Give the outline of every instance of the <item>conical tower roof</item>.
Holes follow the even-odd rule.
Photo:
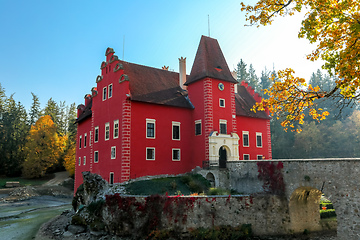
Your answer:
[[[238,83],[233,77],[230,71],[222,52],[217,40],[206,36],[202,36],[200,42],[195,58],[193,66],[190,74],[185,84],[188,85],[194,82],[207,77],[213,78],[233,83]]]

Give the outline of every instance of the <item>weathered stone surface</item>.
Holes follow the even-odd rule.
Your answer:
[[[105,195],[109,188],[109,186],[108,182],[103,179],[102,178],[102,177],[96,174],[88,172],[83,172],[82,175],[83,175],[84,183],[84,192],[83,196],[84,204],[88,205],[92,202],[98,201],[99,200],[104,199]]]
[[[86,227],[77,225],[72,225],[68,226],[68,232],[72,233],[73,234],[77,234],[82,233],[86,231]]]

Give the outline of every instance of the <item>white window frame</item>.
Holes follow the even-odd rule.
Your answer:
[[[258,148],[262,148],[263,146],[262,142],[263,142],[262,138],[262,133],[260,132],[256,132],[256,145]],[[258,136],[260,136],[261,138],[261,145],[257,144],[259,143],[258,140]]]
[[[250,147],[250,144],[249,131],[242,131],[242,137],[243,147]],[[248,145],[245,145],[244,142],[244,135],[247,135]]]
[[[110,172],[109,177],[109,183],[110,185],[114,184],[114,172]]]
[[[98,163],[99,161],[99,151],[94,151],[94,163]]]
[[[247,160],[250,160],[250,154],[243,154],[243,160],[246,160],[245,157],[246,156],[248,156],[248,159]]]
[[[103,95],[102,99],[104,102],[107,98],[107,88],[106,85],[103,89]]]
[[[263,160],[263,158],[264,160],[263,155],[257,155],[257,160]],[[258,158],[261,157],[261,159]]]
[[[108,99],[112,97],[113,93],[113,84],[109,84],[108,87]]]
[[[221,119],[219,121],[219,133],[222,134],[227,134],[227,120]],[[221,124],[225,124],[226,130],[225,128],[225,133],[221,133]]]
[[[145,152],[146,156],[146,160],[153,161],[155,160],[155,147],[146,147],[146,154]],[[149,148],[149,150],[152,149],[153,151],[153,158],[149,159],[147,153]]]
[[[156,120],[154,119],[146,119],[146,138],[149,139],[155,139],[156,137]],[[154,136],[148,136],[148,123],[153,124],[154,126]]]
[[[97,143],[99,140],[99,126],[96,126],[94,129],[94,143]]]
[[[202,135],[202,120],[200,119],[201,120],[196,120],[195,123],[195,137],[196,136]],[[196,134],[197,133],[196,130],[196,125],[199,124],[200,124],[200,133],[198,134]]]
[[[173,120],[172,125],[172,140],[175,140],[180,141],[181,136],[180,133],[180,131],[181,133],[180,128],[181,130],[180,125],[182,123],[178,122],[174,122]],[[178,126],[179,130],[179,135],[178,133],[179,137],[178,139],[174,138],[174,126]]]
[[[225,108],[225,99],[221,98],[219,98],[219,107],[224,108]],[[224,105],[221,104],[222,102],[223,104]]]
[[[111,149],[111,159],[116,159],[116,146],[112,146]]]
[[[78,165],[81,166],[82,158],[80,156],[79,159]]]
[[[84,136],[84,147],[85,149],[87,145],[86,141],[87,143],[87,133],[85,133]]]
[[[82,135],[80,135],[79,138],[79,149],[81,149],[82,141]]]
[[[92,144],[92,131],[90,131],[89,134],[89,146],[93,145]]]
[[[119,137],[119,120],[114,120],[113,134],[113,138],[116,139]],[[117,129],[117,133],[116,135],[116,131]]]
[[[86,156],[84,156],[83,159],[83,165],[86,165]]]
[[[172,161],[180,161],[181,159],[181,150],[178,148],[172,148]],[[174,159],[174,151],[178,151],[178,159]]]
[[[106,124],[105,122],[105,135],[104,138],[105,136],[105,141],[109,140],[110,138],[110,125],[108,121]]]

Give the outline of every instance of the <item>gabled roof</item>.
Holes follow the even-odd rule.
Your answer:
[[[200,42],[195,58],[190,75],[187,79],[185,85],[188,85],[194,82],[204,78],[209,77],[233,83],[238,83],[233,77],[230,71],[222,52],[217,40],[206,36],[202,36]]]
[[[236,115],[241,116],[252,117],[256,118],[271,119],[265,111],[258,111],[254,112],[250,109],[255,105],[256,101],[255,100],[250,94],[244,86],[239,86],[238,89],[238,94],[235,94]]]
[[[86,119],[92,115],[92,109],[91,111],[92,105],[92,98],[89,103],[85,108],[83,111],[76,120],[75,123],[78,123]]]
[[[133,101],[138,101],[159,104],[179,107],[190,108],[194,108],[190,101],[188,100],[187,96],[187,92],[182,89],[179,85],[179,74],[175,72],[145,66],[131,63],[123,61],[119,61],[122,63],[124,69],[124,73],[128,76],[129,80],[131,99]]]

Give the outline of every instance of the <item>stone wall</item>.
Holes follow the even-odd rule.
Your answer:
[[[230,196],[204,197],[200,196],[188,197],[180,197],[156,196],[142,197],[126,196],[116,194],[112,195],[107,195],[105,207],[102,213],[102,221],[107,225],[110,232],[117,235],[130,235],[134,236],[134,233],[143,236],[147,236],[152,230],[174,230],[181,233],[190,231],[199,228],[210,228],[220,226],[240,227],[244,224],[250,224],[254,235],[280,235],[289,233],[288,228],[290,222],[287,204],[287,201],[283,198],[276,196],[265,195],[261,196]]]

